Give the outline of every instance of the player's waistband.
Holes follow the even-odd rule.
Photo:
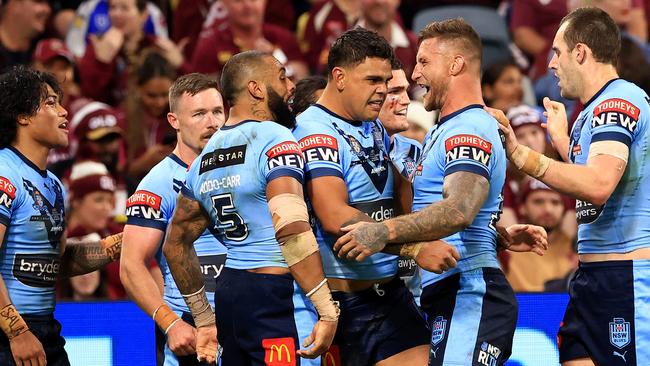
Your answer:
[[[638,260],[617,260],[594,262],[579,262],[579,269],[586,272],[590,271],[594,271],[610,269],[632,269],[630,268],[639,269],[646,269],[650,270],[650,259],[640,259]]]
[[[284,274],[272,274],[252,272],[244,269],[237,269],[225,267],[220,277],[226,276],[232,278],[248,279],[249,280],[253,279],[274,280],[290,282],[294,281],[293,277],[290,273]]]
[[[337,291],[333,290],[332,292],[336,294],[336,299],[343,299],[347,297],[370,296],[376,296],[377,293],[382,291],[391,292],[401,288],[405,287],[404,282],[397,276],[392,277],[394,278],[389,279],[385,282],[381,282],[384,280],[378,280],[374,285],[372,284],[368,287],[364,289],[356,291]]]

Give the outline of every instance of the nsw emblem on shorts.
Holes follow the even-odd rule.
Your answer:
[[[431,341],[434,346],[438,345],[443,339],[444,339],[447,325],[447,320],[441,316],[437,316],[433,322],[432,327],[432,337]]]
[[[614,318],[612,322],[609,323],[609,333],[610,343],[617,348],[622,349],[630,343],[630,322],[626,322],[623,318]]]

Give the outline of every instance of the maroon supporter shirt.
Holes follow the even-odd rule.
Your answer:
[[[236,45],[234,39],[229,23],[225,22],[218,22],[211,28],[204,30],[201,34],[193,54],[190,68],[192,72],[212,73],[216,73],[220,72],[226,62],[234,55],[245,50]],[[299,48],[298,44],[292,33],[285,29],[271,24],[263,24],[262,33],[265,39],[283,52],[286,57],[287,61],[302,61],[304,60]]]
[[[318,73],[324,73],[326,69],[328,53],[331,45],[342,33],[349,29],[356,23],[357,19],[348,19],[343,11],[331,0],[324,0],[315,3],[309,11],[307,20],[304,26],[299,25],[297,33],[301,48],[306,57],[310,69]]]

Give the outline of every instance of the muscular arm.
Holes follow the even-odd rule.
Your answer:
[[[626,168],[626,162],[620,159],[609,155],[596,155],[589,158],[586,165],[570,164],[552,160],[545,174],[539,179],[552,188],[560,192],[581,200],[597,205],[603,205],[612,193],[618,184]]]
[[[2,274],[0,274],[0,309],[4,309],[7,305],[11,304],[11,300],[8,293],[5,283],[3,279]],[[0,249],[4,239],[6,231],[6,226],[0,223]],[[0,311],[0,321],[11,321],[11,314],[5,314],[5,312]]]
[[[166,258],[176,285],[182,294],[187,294],[194,293],[201,289],[204,284],[199,262],[193,243],[207,227],[209,223],[209,218],[198,202],[183,196],[179,195],[174,213],[170,223],[163,247],[164,254]]]
[[[324,276],[321,259],[319,252],[317,251],[290,267],[291,274],[306,294],[321,282]],[[267,186],[266,190],[267,200],[271,200],[275,196],[288,193],[297,195],[303,198],[303,192],[301,184],[296,179],[289,177],[281,177],[272,180]],[[309,223],[305,221],[295,221],[275,232],[278,242],[283,243],[291,236],[312,230]]]
[[[73,242],[62,240],[63,253],[61,260],[59,275],[63,278],[85,274],[100,269],[107,264],[115,260],[109,256],[100,241],[90,242]]]
[[[124,229],[123,246],[120,264],[120,279],[130,297],[146,314],[151,315],[163,302],[162,295],[154,278],[147,265],[149,261],[155,254],[161,244],[164,233],[158,229],[131,225],[127,224]]]
[[[395,184],[394,185],[394,192],[395,201],[396,215],[402,215],[410,213],[412,208],[413,196],[412,186],[409,180],[402,176],[394,165],[390,164],[391,166]]]
[[[357,209],[349,206],[347,188],[344,182],[341,178],[330,176],[325,176],[313,179],[307,183],[307,192],[316,215],[323,226],[324,230],[332,235],[338,236],[343,235],[341,228],[358,222],[374,222],[368,215]]]
[[[384,238],[390,243],[398,243],[437,240],[463,230],[472,223],[479,210],[487,198],[489,191],[489,183],[485,177],[472,173],[461,171],[445,176],[443,186],[443,199],[428,206],[420,211],[388,220],[383,222],[384,230],[379,230],[373,234]]]

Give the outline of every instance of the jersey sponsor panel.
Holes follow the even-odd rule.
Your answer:
[[[144,190],[138,190],[127,200],[126,211],[126,216],[131,217],[137,217],[147,219],[161,219],[162,217],[161,205],[162,201],[162,197],[152,192]]]

